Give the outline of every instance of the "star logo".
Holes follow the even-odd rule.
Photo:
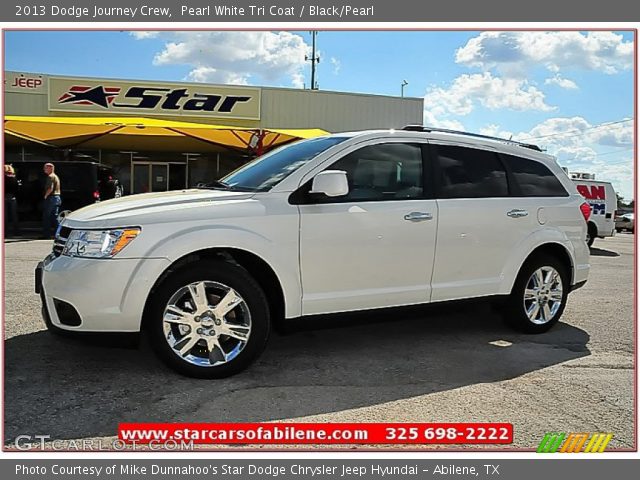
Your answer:
[[[105,87],[101,85],[93,87],[85,86],[72,86],[69,91],[63,94],[58,100],[59,104],[68,103],[79,105],[97,105],[107,109],[112,103],[121,90],[119,87]]]

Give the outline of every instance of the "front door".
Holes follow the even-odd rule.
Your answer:
[[[376,144],[358,148],[327,168],[346,171],[351,191],[343,198],[313,198],[310,194],[300,207],[300,262],[303,291],[302,306],[303,314],[307,315],[422,303],[429,301],[438,212],[436,201],[429,198],[424,187],[422,145],[392,142]]]

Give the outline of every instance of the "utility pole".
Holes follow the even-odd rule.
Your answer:
[[[315,79],[316,73],[316,64],[320,62],[320,58],[316,54],[316,43],[317,31],[311,31],[312,39],[312,55],[310,58],[305,55],[305,61],[311,61],[311,85],[310,87],[313,91],[318,89],[317,83]]]

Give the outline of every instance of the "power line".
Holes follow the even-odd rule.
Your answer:
[[[584,130],[580,130],[574,129],[575,133],[571,131],[566,132],[562,132],[551,134],[533,137],[526,137],[518,140],[526,141],[534,140],[552,137],[559,136],[568,136],[564,138],[569,138],[584,135],[584,132],[600,128],[607,127],[628,122],[633,121],[633,119],[626,119],[617,121],[604,123],[586,128]]]
[[[628,151],[632,151],[635,149],[633,148],[628,148],[623,150],[611,151],[594,155],[595,157],[603,156],[620,153]]]
[[[629,122],[634,120],[632,119],[625,119],[617,121],[608,122],[589,127],[582,130],[574,129],[575,133],[571,131],[563,132],[533,137],[528,137],[523,140],[539,139],[557,136],[562,136],[566,135],[571,134],[571,136],[580,136],[584,134],[584,132],[600,128],[607,127],[619,124]]]
[[[596,153],[595,155],[591,155],[589,158],[604,156],[621,153],[634,150],[634,148],[627,148],[623,150],[609,151],[602,153]]]
[[[629,162],[633,163],[633,159],[626,159],[628,160],[623,160],[614,162],[610,162],[606,164],[608,165],[617,165]]]
[[[633,148],[626,148],[628,149],[614,151],[610,151],[593,155],[586,156],[586,160],[588,160],[597,157],[606,156],[608,155],[622,153],[628,151],[632,151],[635,149]],[[626,162],[630,160],[623,160],[621,161],[620,161],[608,163],[609,165],[613,165]],[[578,160],[575,158],[571,160],[564,160],[567,161],[573,161]]]

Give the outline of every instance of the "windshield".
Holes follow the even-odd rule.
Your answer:
[[[254,160],[224,177],[218,182],[218,186],[236,190],[257,191],[267,191],[319,154],[345,140],[348,137],[320,137],[318,138],[299,141],[276,149]]]

